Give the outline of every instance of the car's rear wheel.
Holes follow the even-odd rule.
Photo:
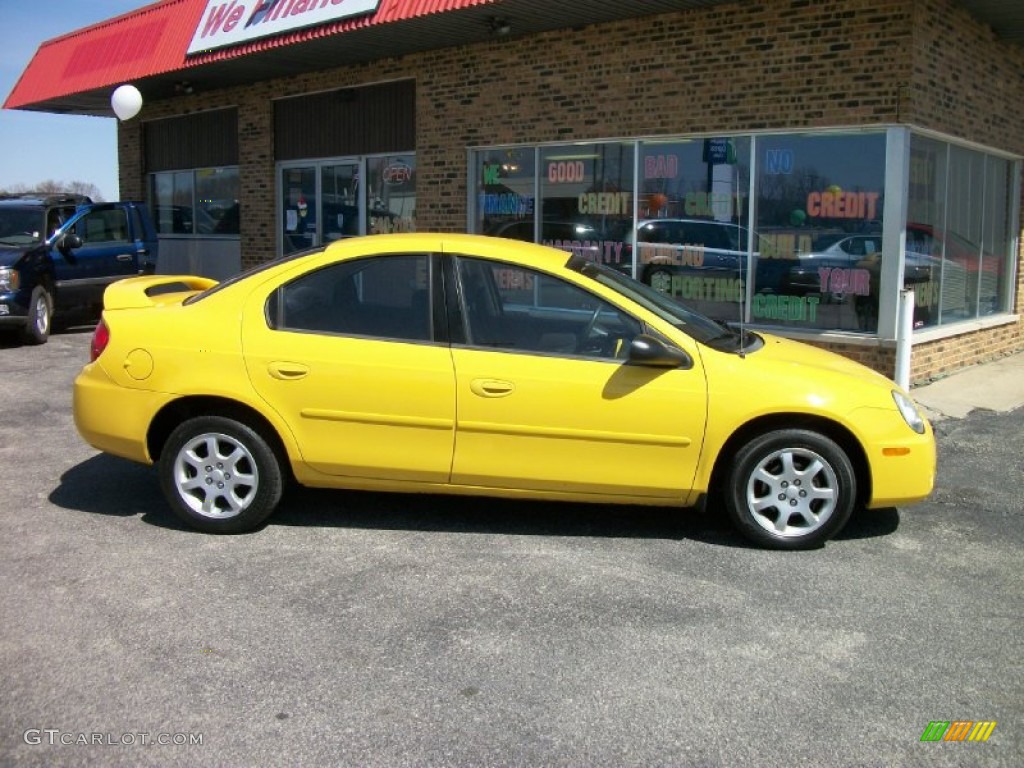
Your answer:
[[[53,299],[43,286],[37,286],[32,292],[29,305],[25,328],[22,335],[26,343],[33,344],[42,344],[46,342],[50,334],[53,308]]]
[[[159,474],[164,493],[174,512],[189,525],[209,533],[237,533],[250,530],[261,524],[273,511],[280,499],[282,491],[282,470],[276,455],[266,440],[255,429],[234,420],[216,416],[202,416],[185,421],[171,433],[162,451],[159,463]]]
[[[739,450],[730,469],[724,494],[727,511],[738,530],[749,539],[761,545],[781,549],[804,549],[822,545],[842,528],[850,517],[856,500],[856,477],[848,456],[834,441],[816,432],[798,429],[787,429],[767,433],[756,438]]]

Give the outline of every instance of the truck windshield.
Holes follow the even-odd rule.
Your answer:
[[[17,208],[0,208],[0,243],[11,245],[25,245],[41,241],[43,237],[43,230],[44,218],[40,210]]]

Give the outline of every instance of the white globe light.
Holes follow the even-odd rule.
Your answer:
[[[111,105],[118,118],[123,121],[128,120],[137,115],[142,106],[142,96],[139,90],[133,85],[120,85],[113,93],[111,99]]]

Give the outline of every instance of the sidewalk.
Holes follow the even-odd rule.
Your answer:
[[[944,418],[963,418],[972,410],[979,408],[1003,412],[1013,410],[1024,405],[1024,352],[991,362],[966,368],[938,381],[911,389],[911,395],[924,408],[930,420],[938,421]]]

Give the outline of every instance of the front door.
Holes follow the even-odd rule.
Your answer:
[[[60,308],[64,308],[101,303],[104,290],[113,281],[140,274],[137,247],[130,230],[127,210],[123,207],[110,205],[96,207],[69,221],[64,229],[79,236],[83,242],[80,247],[64,252],[54,244],[51,248],[57,282],[57,300]]]
[[[624,364],[629,342],[643,330],[639,322],[594,294],[548,275],[515,266],[473,259],[459,259],[467,337],[464,344],[453,345],[458,405],[457,433],[452,482],[465,485],[542,491],[681,499],[692,485],[700,452],[706,418],[706,386],[698,361],[689,370],[651,368]]]

